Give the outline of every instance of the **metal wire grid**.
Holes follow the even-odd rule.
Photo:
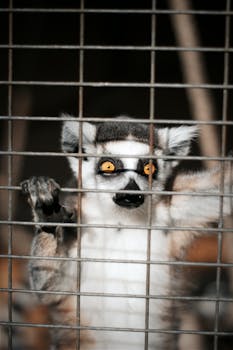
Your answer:
[[[8,85],[8,118],[9,116],[8,125],[8,151],[12,151],[13,139],[12,126],[12,122],[10,118],[12,114],[12,85]],[[8,49],[8,79],[10,82],[13,78],[13,53],[12,49]],[[13,239],[12,226],[8,226],[8,255],[11,256],[12,252]],[[13,321],[12,306],[12,293],[8,293],[8,317],[9,325]],[[8,220],[11,221],[12,219],[13,204],[12,201],[12,193],[10,190],[8,193]],[[12,12],[9,16],[9,44],[12,44],[13,40],[13,17]],[[12,157],[8,157],[8,186],[12,185]],[[10,258],[8,261],[8,287],[12,289],[12,261]],[[12,328],[10,325],[8,328],[8,345],[10,349],[12,349],[13,343],[13,333]],[[9,1],[9,8],[13,8],[13,1]]]
[[[107,259],[82,258],[80,249],[77,253],[77,258],[69,258],[43,257],[43,259],[56,260],[74,260],[79,264],[84,261],[93,262],[103,262],[125,264],[129,263],[138,264],[145,264],[147,268],[146,294],[91,293],[59,291],[60,292],[38,291],[12,288],[12,259],[40,259],[27,255],[17,255],[12,253],[12,229],[13,225],[34,226],[33,222],[12,220],[12,191],[18,191],[21,187],[12,185],[12,155],[35,156],[67,156],[61,152],[18,152],[13,150],[12,125],[13,120],[61,121],[62,118],[39,116],[34,117],[28,116],[12,116],[12,88],[16,85],[41,86],[74,86],[79,88],[79,111],[77,121],[107,121],[112,120],[107,118],[84,118],[83,105],[83,88],[88,87],[119,87],[150,88],[150,106],[149,119],[144,123],[155,124],[195,124],[220,125],[222,129],[222,145],[220,157],[202,157],[198,156],[176,157],[165,157],[171,159],[208,160],[224,161],[229,159],[226,155],[226,126],[232,126],[233,122],[227,120],[228,93],[233,87],[229,82],[229,55],[233,50],[230,46],[230,17],[233,13],[230,9],[230,0],[226,0],[226,11],[218,11],[196,10],[189,11],[163,10],[156,8],[156,0],[152,0],[152,8],[147,10],[121,9],[85,9],[83,0],[81,0],[80,9],[13,8],[13,0],[9,0],[9,8],[1,8],[0,12],[9,12],[9,41],[7,45],[0,45],[0,49],[8,49],[8,81],[1,80],[0,85],[8,87],[8,111],[7,116],[0,116],[0,120],[8,120],[8,151],[0,151],[0,154],[8,157],[8,186],[0,186],[0,190],[7,190],[9,194],[8,207],[8,220],[0,220],[1,225],[8,224],[8,254],[2,254],[0,258],[8,258],[8,288],[1,288],[0,292],[8,292],[9,296],[8,311],[8,322],[0,321],[0,325],[8,326],[8,348],[12,350],[12,327],[17,326],[25,327],[70,328],[80,331],[82,329],[114,331],[141,332],[145,334],[145,350],[148,349],[148,333],[198,334],[214,336],[214,350],[219,350],[218,343],[218,336],[232,336],[233,332],[219,331],[219,302],[233,302],[233,298],[220,296],[221,268],[233,268],[233,263],[222,263],[222,234],[233,230],[223,228],[223,196],[233,197],[231,193],[225,193],[223,188],[224,174],[222,170],[221,190],[216,194],[194,193],[198,196],[215,195],[220,196],[220,212],[218,228],[174,227],[166,227],[166,230],[190,230],[215,233],[218,237],[218,254],[216,263],[171,261],[154,261],[150,259],[150,240],[151,230],[156,230],[164,229],[164,227],[153,226],[151,218],[152,212],[151,206],[147,225],[143,227],[122,225],[122,227],[132,229],[148,229],[147,259],[143,261],[139,260]],[[36,293],[41,294],[46,293],[72,295],[76,295],[79,301],[79,296],[93,296],[119,298],[123,297],[130,298],[141,298],[146,300],[145,328],[140,329],[108,327],[96,327],[72,326],[49,324],[40,324],[18,323],[12,320],[12,293]],[[225,48],[213,47],[194,47],[190,48],[182,47],[156,46],[156,18],[157,14],[191,14],[224,16],[226,20],[225,29]],[[224,79],[223,84],[207,84],[157,83],[155,78],[156,56],[156,51],[187,51],[185,50],[203,52],[224,52]],[[155,88],[169,88],[191,88],[218,89],[223,91],[223,101],[222,120],[208,122],[204,121],[198,121],[154,119],[154,106]],[[80,13],[80,45],[13,45],[13,15],[20,12],[53,13],[57,12],[68,13]],[[84,19],[86,13],[137,14],[151,14],[151,46],[125,46],[85,45],[84,38]],[[151,56],[150,82],[146,83],[84,82],[84,54],[85,50],[108,50],[149,51]],[[29,49],[42,50],[46,49],[79,50],[79,81],[13,81],[13,50],[25,50]],[[216,267],[216,297],[173,296],[155,295],[150,295],[150,268],[152,264],[187,266],[205,266]],[[216,303],[215,312],[215,322],[213,331],[171,330],[149,329],[149,303],[150,299],[162,299],[196,301],[212,301]],[[55,223],[55,225],[77,227],[79,242],[81,238],[81,229],[87,227],[113,228],[117,226],[111,225],[90,225],[82,223],[81,212],[81,194],[90,191],[82,187],[80,171],[78,189],[63,188],[63,192],[78,192],[79,210],[77,224],[65,224]],[[84,153],[74,154],[79,157],[79,169],[80,169]],[[146,195],[152,196],[151,186],[149,191],[143,191]],[[194,195],[191,193],[179,192],[183,195]],[[139,118],[131,122],[143,122]],[[77,315],[79,318],[80,312],[78,303]],[[80,290],[80,279],[77,286],[77,290]],[[172,194],[164,190],[163,195]],[[79,349],[79,336],[76,343]],[[90,192],[100,192],[98,189]],[[82,140],[80,136],[80,150]],[[92,153],[91,157],[98,157]]]

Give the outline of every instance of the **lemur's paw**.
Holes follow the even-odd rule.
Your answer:
[[[42,211],[44,215],[49,216],[54,213],[58,213],[61,207],[59,203],[59,197],[60,186],[51,178],[41,176],[39,177],[32,177],[29,179],[22,182],[21,185],[22,191],[28,198],[29,203],[34,211]]]

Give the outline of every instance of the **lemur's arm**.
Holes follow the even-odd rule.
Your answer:
[[[221,196],[218,195],[221,193],[221,167],[210,171],[197,172],[196,174],[186,175],[178,175],[174,183],[173,190],[176,192],[185,192],[192,193],[192,195],[173,195],[171,201],[171,217],[174,221],[174,223],[181,223],[185,225],[193,226],[205,223],[218,221],[221,214]],[[224,174],[224,194],[232,194],[232,182],[233,174],[231,174],[231,167],[229,164],[225,167]],[[232,197],[226,196],[223,199],[223,216],[231,215],[232,205]],[[195,195],[195,192],[203,192],[203,196]],[[210,194],[209,196],[205,194]]]
[[[75,227],[65,227],[48,225],[48,223],[76,223],[76,215],[75,210],[71,211],[72,208],[67,209],[59,203],[59,193],[60,187],[53,179],[44,177],[32,177],[21,184],[23,192],[28,197],[28,201],[32,209],[33,217],[37,227],[32,246],[32,258],[30,262],[30,276],[32,288],[43,293],[38,293],[42,302],[49,306],[51,318],[55,324],[76,325],[77,319],[76,311],[77,295],[68,294],[77,290],[78,272],[78,265],[77,261],[71,259],[71,248],[75,251],[76,243],[76,237],[77,231]],[[63,329],[57,328],[53,333],[53,342],[54,348],[62,350],[71,350],[76,349],[76,345],[77,331],[73,329]],[[39,225],[39,221],[45,223],[45,225]]]
[[[73,219],[74,214],[66,210],[59,202],[59,193],[60,187],[53,179],[44,177],[32,177],[21,184],[23,192],[28,198],[28,201],[32,209],[33,217],[35,223],[43,222],[45,225],[36,225],[36,234],[33,241],[31,253],[33,257],[30,262],[30,275],[32,288],[39,291],[50,291],[74,290],[70,284],[74,279],[67,275],[69,268],[68,264],[73,263],[65,260],[53,259],[48,259],[49,257],[56,258],[60,257],[64,258],[68,256],[69,248],[74,241],[76,232],[75,228],[62,227],[46,225],[48,223],[58,223],[76,222]],[[56,294],[42,294],[40,296],[43,302],[47,304],[52,304],[58,302],[62,299],[62,295]],[[78,262],[72,262],[75,264]]]

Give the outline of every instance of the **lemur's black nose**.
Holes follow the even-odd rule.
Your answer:
[[[113,198],[113,200],[117,205],[130,209],[136,208],[143,204],[144,202],[144,195],[142,194],[138,194],[132,193],[134,194],[126,193],[117,193]],[[131,179],[127,185],[123,190],[138,191],[140,191],[140,189],[135,181]]]

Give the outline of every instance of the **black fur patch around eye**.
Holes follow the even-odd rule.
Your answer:
[[[139,159],[137,166],[137,173],[143,176],[148,178],[150,176],[144,173],[144,169],[145,165],[147,165],[150,161],[150,159]],[[155,171],[152,176],[153,179],[156,179],[157,178],[158,170],[158,165],[156,161],[157,160],[152,160],[152,164],[153,164],[156,170]]]
[[[119,173],[124,171],[124,167],[122,161],[119,159],[115,159],[106,157],[102,157],[98,162],[96,166],[96,173],[101,175],[105,175],[105,172],[101,171],[101,165],[105,162],[109,161],[115,165],[115,171],[112,173],[107,174],[110,175],[115,175]]]

